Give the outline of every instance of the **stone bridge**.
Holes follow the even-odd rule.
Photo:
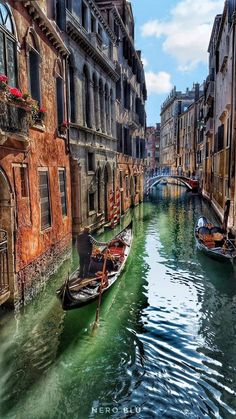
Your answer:
[[[194,192],[198,192],[199,186],[199,182],[198,180],[179,175],[163,174],[159,175],[156,175],[151,177],[147,177],[145,183],[145,193],[148,195],[150,191],[153,187],[161,182],[161,181],[171,179],[177,179],[190,190]]]

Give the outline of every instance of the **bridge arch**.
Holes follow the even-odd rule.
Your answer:
[[[196,190],[198,187],[198,181],[182,176],[178,175],[160,175],[155,177],[149,178],[148,183],[148,189],[149,189],[159,184],[162,180],[167,179],[177,179],[190,190]]]

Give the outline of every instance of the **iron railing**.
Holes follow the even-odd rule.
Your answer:
[[[18,105],[15,105],[11,103],[0,101],[0,128],[2,131],[14,134],[19,134],[24,136],[28,136],[29,128],[29,112]]]
[[[9,290],[9,268],[8,253],[8,249],[7,232],[1,229],[0,230],[0,296],[8,292]]]

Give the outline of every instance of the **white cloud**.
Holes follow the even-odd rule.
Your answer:
[[[199,2],[199,0],[180,0],[177,4],[171,11],[171,16],[169,20],[151,20],[145,23],[141,28],[142,37],[154,36],[158,38],[164,36],[163,46],[163,50],[175,58],[178,63],[178,68],[182,71],[189,71],[201,62],[206,62],[208,45],[215,15],[222,12],[224,4],[224,0],[206,0]]]
[[[145,74],[146,81],[148,94],[156,93],[158,94],[162,94],[169,93],[172,87],[171,76],[169,73],[162,71],[155,73],[151,71],[146,71]]]
[[[144,67],[147,67],[149,63],[147,59],[144,57],[142,57],[142,62]]]

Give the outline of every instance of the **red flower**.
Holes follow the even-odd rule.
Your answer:
[[[4,75],[0,74],[0,82],[7,83],[8,79],[8,77]]]
[[[40,113],[46,113],[46,108],[41,107],[38,111]]]
[[[9,90],[11,94],[12,95],[17,98],[22,98],[23,95],[21,91],[20,93],[20,90],[16,89],[18,88],[9,87]]]
[[[67,128],[69,124],[68,121],[62,121],[64,122],[60,125],[63,127]]]

